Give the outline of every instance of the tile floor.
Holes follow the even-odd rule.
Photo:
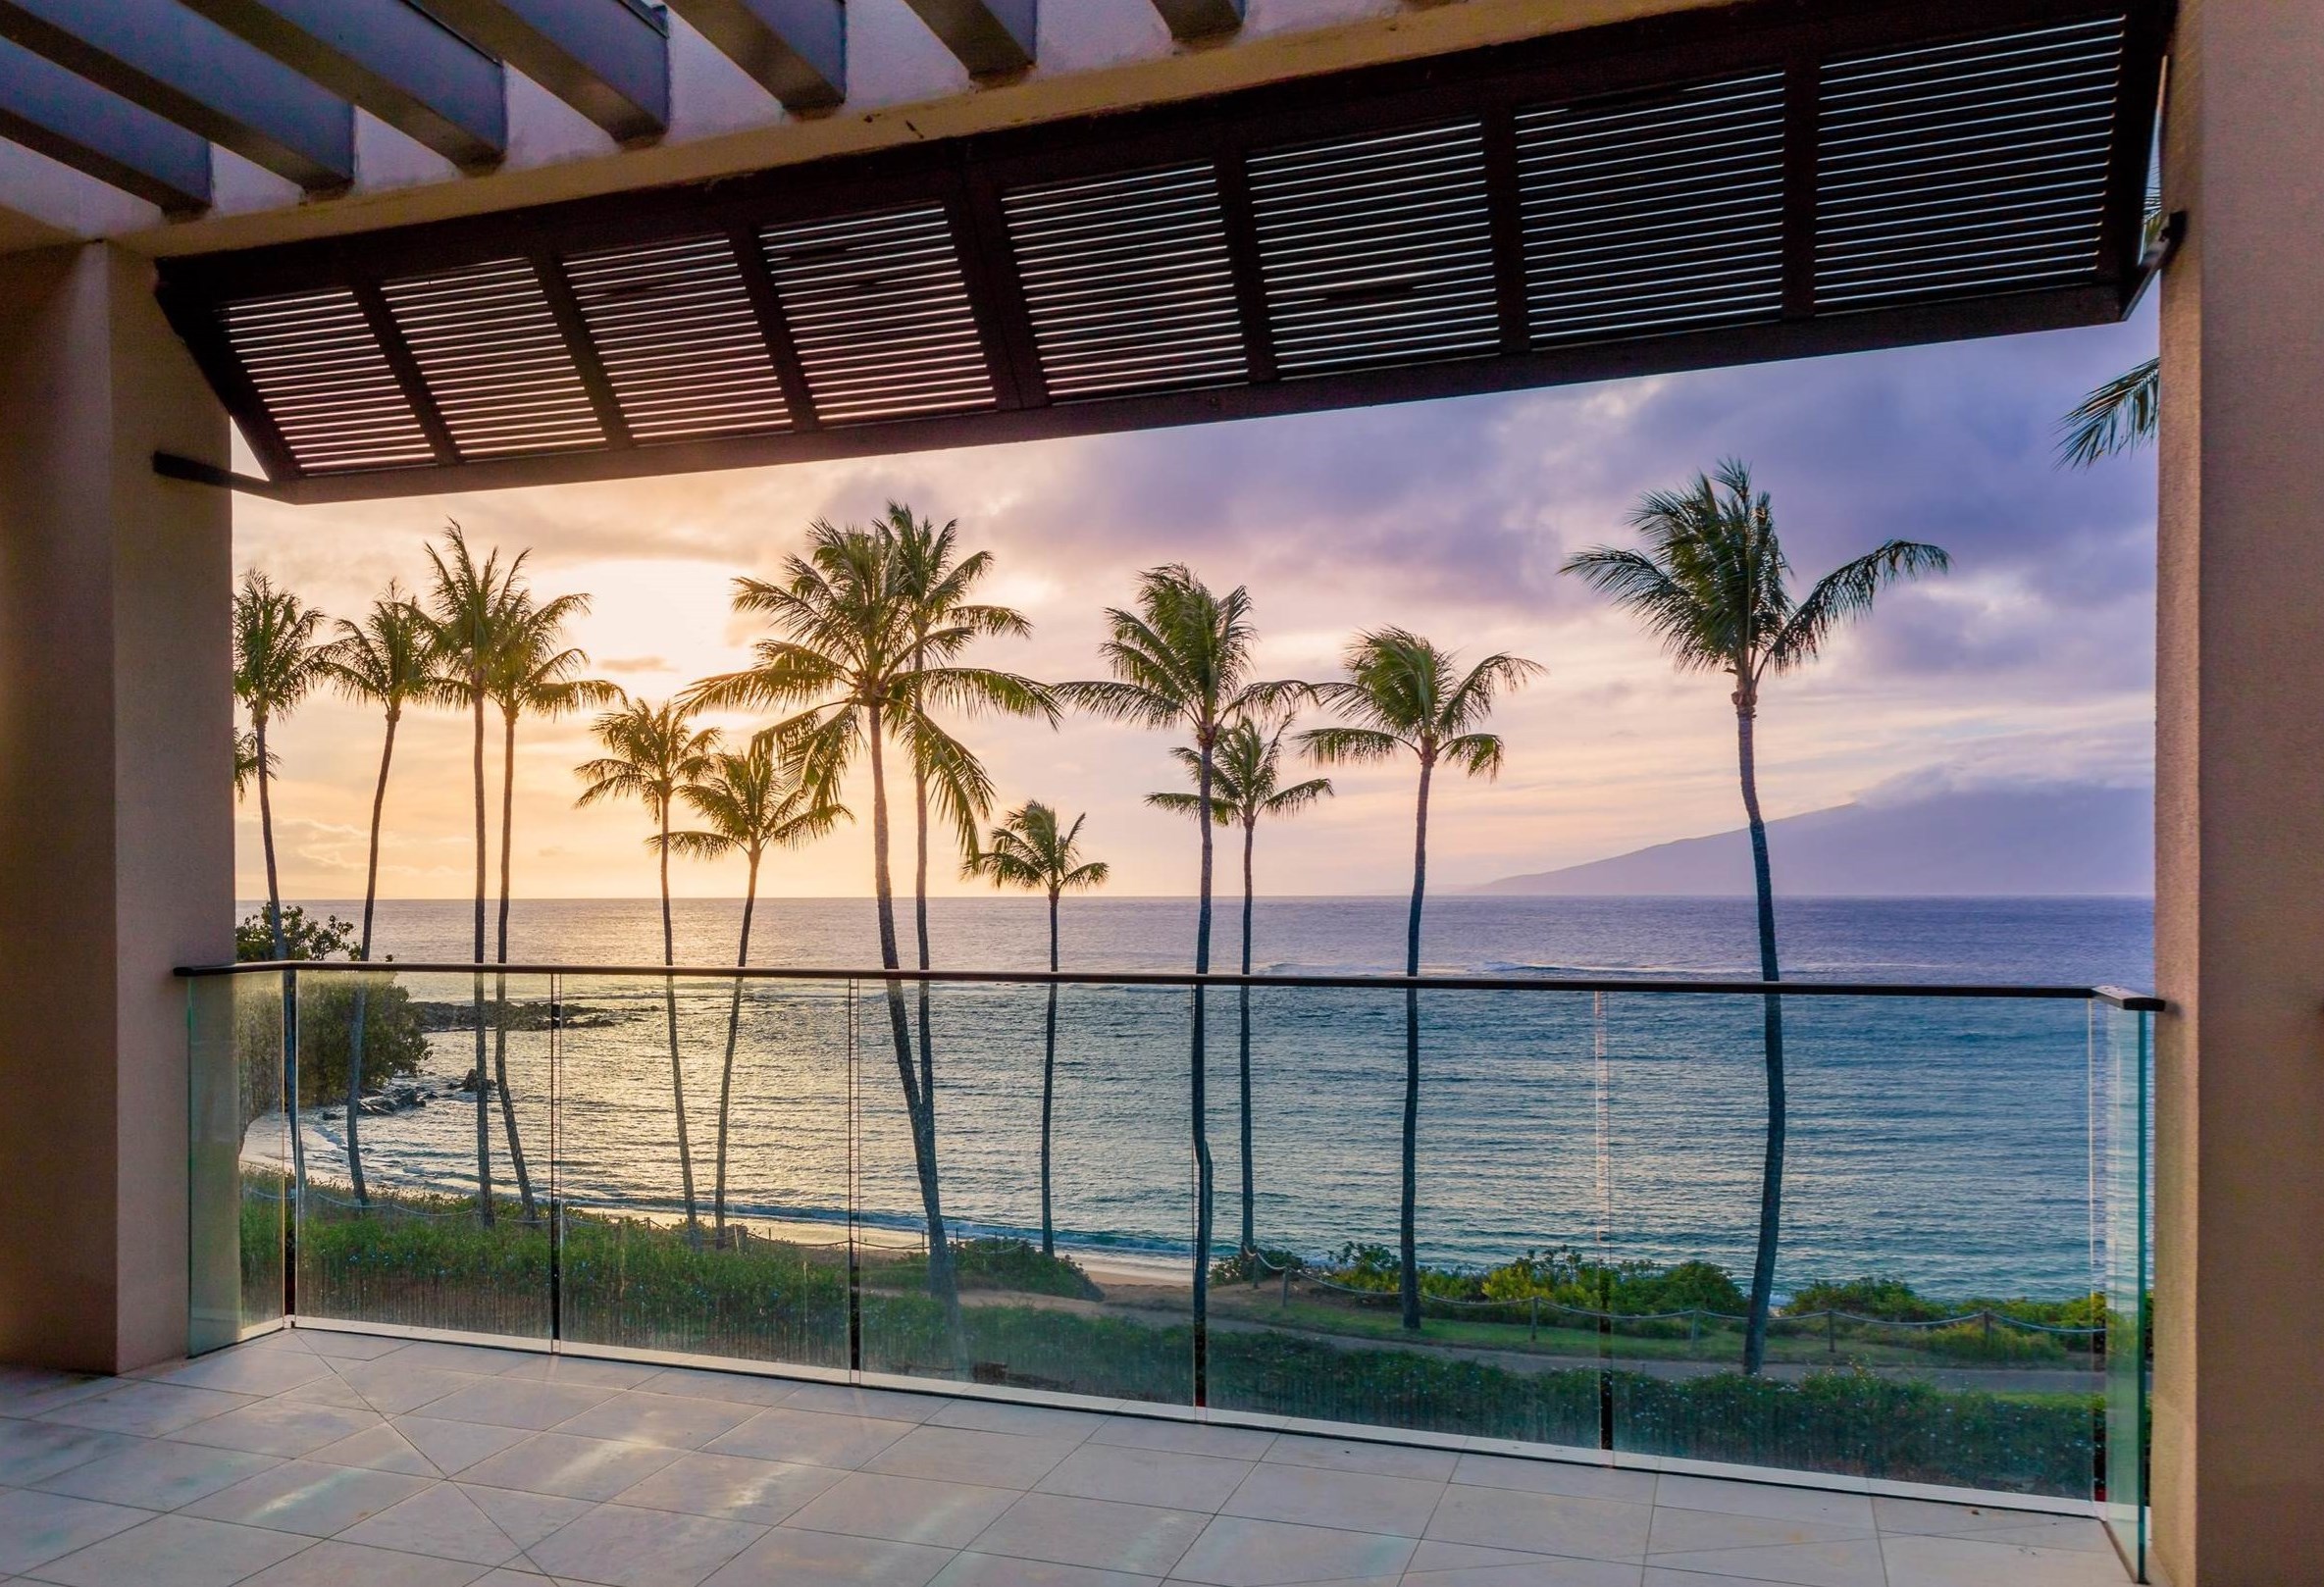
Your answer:
[[[958,1399],[299,1329],[127,1379],[89,1379],[0,1367],[0,1580],[103,1587],[543,1587],[549,1581],[627,1587],[1125,1587],[1162,1580],[1251,1587],[1295,1583],[1397,1587],[2119,1587],[2124,1574],[2093,1520]]]

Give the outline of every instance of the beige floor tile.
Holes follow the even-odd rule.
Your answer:
[[[865,1470],[1019,1489],[1031,1488],[1075,1449],[1078,1439],[977,1430],[932,1423],[917,1427],[864,1463]]]
[[[1873,1536],[1867,1531],[1779,1517],[1730,1514],[1682,1510],[1662,1506],[1655,1509],[1648,1549],[1649,1555],[1720,1549],[1805,1544]]]
[[[2011,1587],[2120,1587],[2127,1577],[2114,1552],[2034,1548],[1980,1538],[1891,1535],[1881,1540],[1888,1587],[1987,1587],[2005,1582]]]
[[[752,1408],[714,1401],[664,1395],[619,1393],[555,1425],[556,1430],[588,1436],[618,1439],[680,1449],[697,1449],[729,1432],[755,1413]]]
[[[1020,1497],[1010,1490],[857,1471],[807,1504],[783,1524],[791,1527],[955,1548],[963,1547]]]
[[[593,1501],[535,1494],[513,1489],[499,1489],[478,1484],[457,1484],[466,1498],[520,1549],[529,1549],[593,1509]],[[514,1568],[534,1568],[520,1561]]]
[[[2024,1526],[2060,1518],[2039,1512],[1978,1505],[1970,1505],[1882,1496],[1872,1498],[1876,1525],[1881,1532],[1919,1535],[1971,1534],[1988,1530]]]
[[[1356,1440],[1337,1440],[1288,1434],[1278,1437],[1264,1457],[1266,1462],[1442,1483],[1450,1478],[1462,1457],[1456,1452],[1378,1444]]]
[[[867,1388],[840,1384],[811,1382],[799,1384],[783,1404],[794,1408],[916,1423],[930,1419],[952,1402],[945,1396]]]
[[[284,1532],[180,1515],[160,1516],[38,1567],[41,1579],[74,1587],[229,1587],[310,1547],[313,1539]]]
[[[350,1333],[309,1328],[295,1331],[296,1336],[313,1355],[330,1359],[365,1360],[377,1358],[404,1350],[411,1342],[393,1337]]]
[[[927,1420],[932,1425],[1079,1442],[1105,1423],[1108,1418],[1101,1414],[1066,1408],[963,1399],[952,1401]]]
[[[1036,1485],[1039,1491],[1077,1497],[1150,1504],[1179,1510],[1214,1511],[1222,1507],[1255,1467],[1252,1461],[1152,1449],[1086,1443],[1075,1450]]]
[[[103,1458],[138,1447],[139,1441],[129,1436],[36,1420],[0,1419],[0,1487],[43,1485],[54,1476]]]
[[[2010,1544],[2027,1547],[2092,1553],[2114,1554],[2114,1546],[2100,1522],[2086,1518],[2058,1518],[2010,1528],[2001,1528],[1976,1534],[1976,1541]]]
[[[1206,1513],[1053,1495],[1033,1494],[1024,1496],[976,1537],[970,1548],[979,1553],[1155,1576],[1166,1575],[1213,1518]]]
[[[708,1578],[705,1587],[924,1587],[953,1559],[949,1550],[840,1534],[775,1528]]]
[[[1652,1559],[1656,1566],[1804,1587],[1884,1587],[1882,1545],[1876,1538],[1864,1537],[1834,1541],[1656,1554]],[[1988,1584],[2006,1582],[2012,1587],[2027,1587],[2013,1577],[1988,1577]]]
[[[1289,1583],[1317,1583],[1333,1579],[1380,1576],[1394,1581],[1409,1561],[1415,1547],[1414,1540],[1375,1533],[1362,1533],[1221,1515],[1212,1520],[1178,1564],[1169,1579],[1215,1584],[1219,1587],[1275,1587]]]
[[[529,1435],[525,1430],[435,1419],[422,1415],[395,1416],[390,1425],[441,1474],[456,1475],[476,1462],[524,1441]]]
[[[637,1392],[714,1400],[725,1403],[753,1406],[761,1408],[783,1403],[800,1386],[796,1381],[739,1373],[687,1368],[671,1368],[660,1371],[637,1385]]]
[[[18,1490],[0,1492],[0,1571],[29,1571],[51,1561],[153,1518],[151,1511],[60,1495]]]
[[[1448,1487],[1425,1532],[1430,1539],[1593,1559],[1640,1561],[1644,1557],[1651,1519],[1649,1507],[1612,1501],[1456,1485]]]
[[[381,1408],[335,1373],[328,1373],[285,1392],[276,1398],[301,1403],[337,1406],[348,1408],[369,1409]]]
[[[383,1422],[378,1412],[270,1399],[195,1422],[169,1435],[177,1441],[286,1457],[300,1457]]]
[[[314,1451],[307,1459],[328,1463],[431,1477],[442,1474],[392,1423],[383,1422]]]
[[[396,1355],[405,1365],[417,1368],[434,1368],[491,1376],[496,1375],[540,1358],[545,1353],[490,1348],[450,1342],[417,1341],[408,1344]]]
[[[516,1489],[566,1498],[605,1501],[672,1462],[681,1452],[656,1447],[584,1438],[551,1432],[540,1434],[473,1464],[460,1473],[462,1482]]]
[[[367,1406],[390,1415],[418,1410],[462,1389],[496,1380],[480,1374],[403,1364],[400,1357],[381,1360],[337,1363],[336,1378],[358,1394]]]
[[[1248,1460],[1260,1459],[1279,1435],[1270,1431],[1152,1417],[1111,1416],[1089,1435],[1088,1443]]]
[[[123,1379],[104,1394],[75,1401],[42,1413],[38,1419],[57,1424],[102,1430],[141,1437],[161,1436],[257,1402],[252,1396],[146,1380]]]
[[[249,1579],[242,1587],[469,1587],[486,1569],[473,1563],[373,1548],[333,1540],[318,1543]]]
[[[340,1536],[342,1542],[470,1562],[482,1567],[509,1563],[521,1553],[519,1546],[457,1486],[441,1482],[347,1529]]]
[[[108,1376],[59,1372],[41,1368],[0,1365],[0,1416],[29,1418],[51,1408],[105,1393],[119,1381]]]
[[[1667,1473],[1659,1476],[1655,1503],[1674,1508],[1713,1512],[1757,1515],[1842,1526],[1867,1531],[1874,1529],[1872,1502],[1869,1496]]]
[[[193,1502],[184,1512],[205,1518],[327,1538],[424,1491],[434,1479],[363,1468],[295,1460],[280,1464]]]
[[[1220,1513],[1357,1531],[1381,1532],[1416,1538],[1421,1536],[1446,1488],[1440,1483],[1342,1470],[1260,1463],[1221,1508]]]
[[[434,1418],[540,1430],[549,1429],[611,1398],[616,1391],[602,1387],[502,1377],[468,1385],[423,1407],[425,1413]]]
[[[664,1369],[650,1364],[560,1355],[540,1355],[510,1367],[499,1375],[513,1379],[527,1379],[621,1390],[635,1387],[659,1374]]]
[[[845,1472],[835,1468],[698,1453],[688,1455],[618,1495],[618,1503],[775,1525],[843,1479]]]
[[[277,1465],[279,1458],[161,1441],[143,1441],[33,1484],[45,1491],[157,1510],[172,1510]]]
[[[1641,1504],[1652,1504],[1658,1478],[1651,1472],[1554,1460],[1522,1459],[1482,1454],[1463,1454],[1450,1480],[1462,1484]]]
[[[1412,1568],[1403,1576],[1403,1587],[1639,1587],[1641,1568],[1632,1563],[1544,1556],[1514,1556],[1501,1561],[1429,1569]],[[1705,1587],[1717,1587],[1704,1577]]]
[[[694,1587],[764,1534],[766,1528],[757,1524],[615,1505],[600,1505],[527,1551],[534,1562],[553,1576],[570,1576],[614,1587]]]
[[[244,1349],[229,1349],[144,1374],[152,1380],[259,1396],[273,1396],[332,1373],[329,1365],[303,1350],[255,1351]]]
[[[913,1429],[917,1423],[799,1409],[787,1405],[756,1412],[751,1418],[706,1446],[711,1452],[847,1468],[856,1468]]]
[[[970,1553],[957,1555],[935,1579],[930,1587],[1157,1587],[1157,1578],[1068,1564]]]

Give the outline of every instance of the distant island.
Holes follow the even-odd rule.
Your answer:
[[[1779,892],[1797,896],[2151,896],[2153,883],[2152,790],[2079,784],[2048,784],[1914,792],[1908,788],[1882,791],[1854,802],[1769,822],[1770,848]],[[1562,869],[1506,877],[1468,889],[1472,894],[1573,896],[1750,895],[1752,883],[1747,833],[1740,829],[1668,843]]]

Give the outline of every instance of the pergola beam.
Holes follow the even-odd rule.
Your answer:
[[[629,143],[654,138],[667,130],[671,114],[666,22],[659,12],[636,0],[427,0],[431,13],[477,44],[493,53],[578,110],[618,141]]]
[[[1155,7],[1167,24],[1172,34],[1179,39],[1213,37],[1238,29],[1244,22],[1245,0],[1152,0]]]
[[[360,107],[460,166],[472,169],[496,163],[505,152],[507,135],[503,70],[497,61],[406,0],[181,0],[185,5],[304,77]]]
[[[972,75],[980,77],[1027,70],[1035,60],[1037,32],[1037,0],[905,0],[910,7]]]
[[[0,135],[175,214],[194,213],[209,205],[211,185],[210,150],[206,139],[33,53],[0,37]]]
[[[843,0],[667,0],[673,10],[794,113],[829,110],[843,102],[846,91],[846,17]]]
[[[0,34],[82,77],[311,190],[342,189],[354,177],[351,104],[221,27],[171,0],[0,0]]]

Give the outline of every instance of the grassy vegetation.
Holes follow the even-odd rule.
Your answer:
[[[1846,1365],[1775,1380],[1720,1371],[1678,1377],[1620,1369],[1619,1361],[1686,1355],[1685,1340],[1618,1340],[1617,1368],[1520,1365],[1465,1354],[1479,1348],[1531,1348],[1544,1355],[1596,1355],[1597,1333],[1544,1328],[1533,1343],[1523,1325],[1431,1318],[1421,1344],[1409,1344],[1391,1312],[1301,1298],[1276,1314],[1277,1287],[1234,1289],[1222,1288],[1209,1345],[1211,1403],[1217,1408],[1591,1447],[1599,1443],[1602,1383],[1610,1387],[1617,1447],[1647,1453],[2037,1493],[2088,1494],[2099,1400],[2091,1394],[2020,1395],[1949,1390]],[[1193,1336],[1180,1311],[1096,1308],[1101,1292],[1078,1267],[1015,1241],[972,1241],[958,1248],[970,1300],[955,1343],[938,1305],[916,1291],[925,1267],[914,1254],[867,1255],[860,1275],[863,1364],[871,1369],[1178,1404],[1191,1394]],[[757,1239],[717,1252],[667,1225],[569,1212],[556,1266],[566,1339],[827,1367],[848,1364],[848,1276],[844,1252]],[[547,1332],[552,1252],[548,1231],[506,1205],[493,1229],[479,1226],[470,1200],[401,1196],[369,1211],[312,1206],[299,1227],[298,1303],[304,1314],[537,1337]],[[245,1264],[252,1284],[264,1287],[277,1204],[253,1200],[246,1210]],[[1778,1328],[1776,1359],[1813,1363],[1823,1338],[1789,1339]],[[1732,1360],[1736,1342],[1727,1337],[1716,1355]]]

